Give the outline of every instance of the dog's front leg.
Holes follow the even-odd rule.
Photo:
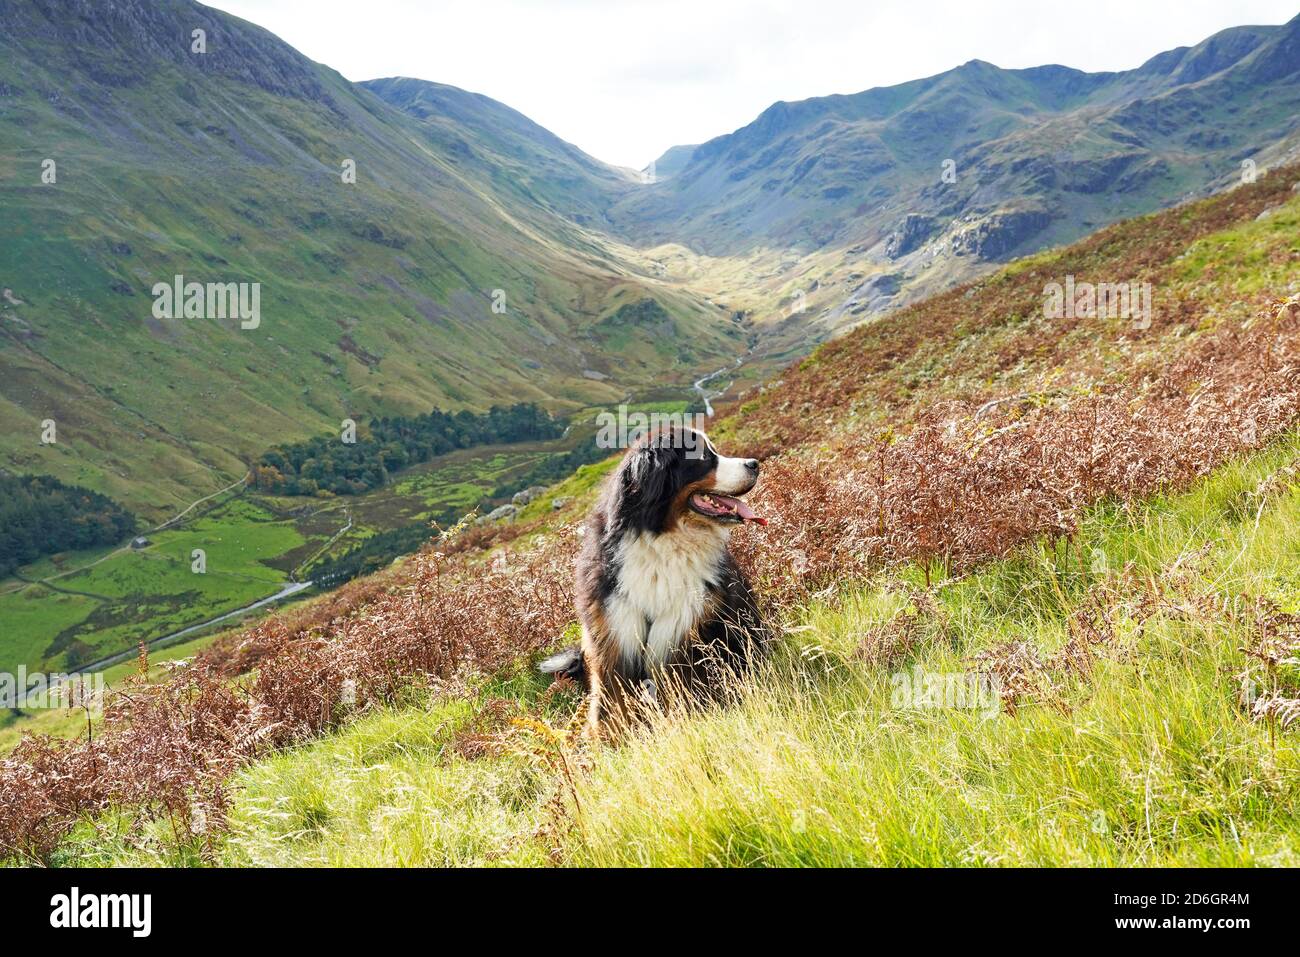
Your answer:
[[[608,674],[593,678],[591,685],[588,718],[587,734],[591,739],[616,740],[626,730],[631,720],[626,684],[616,675]]]
[[[613,740],[621,736],[639,717],[645,706],[642,699],[644,679],[638,680],[641,676],[628,675],[620,657],[616,641],[608,634],[595,634],[584,630],[583,651],[589,686],[587,734],[591,738]]]

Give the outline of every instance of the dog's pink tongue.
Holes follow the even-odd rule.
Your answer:
[[[743,522],[752,522],[765,526],[768,524],[767,519],[756,515],[746,502],[739,499],[730,499],[736,510],[737,514],[741,517]]]

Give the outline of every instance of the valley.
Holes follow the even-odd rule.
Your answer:
[[[16,576],[0,582],[0,617],[6,624],[0,639],[0,658],[8,665],[24,664],[31,670],[69,670],[81,668],[188,626],[260,600],[309,574],[310,563],[355,547],[379,532],[415,523],[423,528],[422,539],[435,534],[434,519],[450,524],[491,496],[494,488],[547,453],[544,444],[526,448],[494,447],[450,454],[403,472],[391,486],[360,496],[325,501],[260,495],[243,490],[220,496],[173,525],[147,533],[148,544],[141,548],[126,546],[99,553],[63,553],[19,569]],[[194,549],[204,551],[206,567],[201,574],[192,571]]]
[[[457,450],[399,471],[382,487],[362,494],[322,498],[263,494],[241,481],[195,503],[140,536],[146,541],[92,551],[59,553],[24,566],[0,582],[0,664],[56,673],[98,668],[126,656],[139,644],[170,646],[182,637],[181,651],[212,629],[205,627],[252,605],[266,613],[282,597],[308,597],[358,574],[380,570],[468,517],[485,516],[514,493],[501,490],[538,484],[530,477],[546,459],[566,454],[593,440],[597,407],[573,415],[567,435],[557,440],[490,445]],[[683,412],[688,403],[661,398],[632,404],[637,411]],[[203,553],[203,571],[194,571],[196,548]],[[387,533],[385,547],[366,548]],[[356,562],[346,562],[349,554],[365,550]]]
[[[763,477],[750,498],[769,525],[736,529],[731,543],[776,631],[771,656],[722,707],[657,713],[618,743],[585,740],[581,690],[538,675],[536,661],[575,639],[572,581],[576,526],[613,462],[588,464],[524,507],[510,527],[466,532],[391,567],[204,643],[186,668],[155,660],[116,668],[108,711],[95,725],[74,712],[39,716],[55,739],[26,738],[0,768],[0,851],[19,863],[72,866],[1292,866],[1296,861],[1297,556],[1300,476],[1300,163],[1236,190],[1108,228],[1069,246],[1019,259],[990,276],[862,325],[787,366],[758,393],[721,411],[711,431],[719,447],[763,457]],[[1046,315],[1043,286],[1066,277],[1128,277],[1157,289],[1149,325],[1105,314]],[[979,689],[974,701],[949,700],[954,683]],[[0,722],[0,747],[14,740],[15,722]]]
[[[1057,65],[1010,71],[979,60],[897,86],[774,104],[741,129],[663,153],[650,176],[600,162],[501,102],[445,84],[403,76],[352,82],[255,25],[187,0],[0,2],[0,469],[13,476],[48,476],[108,497],[137,516],[142,541],[46,555],[0,582],[0,669],[71,670],[114,662],[137,646],[167,640],[166,656],[182,659],[209,646],[218,632],[255,621],[278,594],[298,608],[355,578],[401,568],[443,530],[506,506],[517,491],[573,480],[585,496],[603,465],[591,439],[595,415],[621,404],[663,411],[768,409],[760,439],[774,452],[797,430],[770,410],[805,356],[855,334],[871,334],[870,356],[898,363],[909,334],[889,321],[904,309],[1004,271],[1030,270],[1049,251],[1125,218],[1136,237],[1159,211],[1255,186],[1300,155],[1300,17],[1280,26],[1238,26],[1121,72],[1092,74]],[[568,426],[563,438],[466,448],[384,473],[359,494],[277,494],[246,480],[268,449],[338,434],[340,422],[465,412],[531,402]],[[936,354],[873,399],[881,408],[954,373],[958,358]],[[469,526],[485,536],[547,518],[552,492],[491,524]],[[831,388],[782,415],[855,416]],[[1255,287],[1228,291],[1220,312],[1238,317]],[[203,55],[176,41],[197,25],[208,31]],[[963,317],[966,300],[950,302],[951,324]],[[1010,358],[987,382],[1017,374]],[[1271,293],[1294,293],[1270,273]]]

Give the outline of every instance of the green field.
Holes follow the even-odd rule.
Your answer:
[[[0,662],[9,667],[22,664],[33,670],[62,670],[78,667],[269,596],[290,580],[286,570],[273,566],[275,559],[305,542],[293,518],[280,516],[251,499],[235,498],[222,502],[181,527],[148,534],[150,545],[139,549],[127,547],[109,553],[64,555],[20,570],[24,578],[37,579],[60,567],[71,571],[36,585],[8,579],[0,596],[0,618],[5,624],[0,639]],[[206,570],[200,573],[191,570],[193,551],[205,552]]]
[[[417,522],[430,522],[449,509],[463,515],[484,504],[498,485],[543,457],[555,448],[553,443],[521,443],[516,445],[464,450],[440,457],[436,462],[415,467],[402,473],[392,485],[369,495],[359,497],[353,511],[361,528],[380,530]],[[362,533],[350,536],[353,540],[362,537]]]
[[[50,556],[20,569],[19,574],[0,583],[0,668],[61,671],[99,660],[273,595],[286,583],[306,578],[314,561],[346,552],[382,531],[418,524],[434,526],[495,504],[494,491],[548,457],[590,439],[598,409],[584,409],[572,416],[573,428],[565,439],[459,450],[403,471],[388,485],[360,496],[282,497],[234,491],[204,504],[175,527],[147,534],[151,544],[139,550],[124,546]],[[662,390],[631,406],[638,412],[682,413],[687,405],[681,398],[665,398],[676,390]],[[534,518],[548,512],[552,495],[530,505],[520,518]],[[206,552],[206,573],[191,572],[191,554],[196,548]]]
[[[307,560],[340,549],[401,521],[418,521],[448,506],[471,508],[514,465],[525,464],[539,452],[495,452],[482,461],[463,455],[444,473],[437,463],[425,464],[394,486],[352,499],[274,499],[246,495],[220,503],[180,527],[148,534],[149,546],[57,555],[21,569],[23,579],[47,579],[49,584],[27,584],[15,578],[0,583],[0,664],[7,668],[24,664],[30,670],[68,670],[207,620],[276,593]],[[203,549],[207,572],[191,572],[191,553]],[[340,535],[351,516],[352,528]]]
[[[85,736],[87,729],[87,715],[79,708],[0,710],[0,755],[6,754],[27,734],[44,734],[59,737]],[[167,674],[166,663],[191,657],[231,628],[240,627],[234,620],[222,628],[215,628],[206,634],[151,651],[149,655],[149,680],[159,680]],[[138,658],[129,659],[104,669],[102,673],[105,686],[111,690],[119,687],[125,678],[139,673]],[[103,715],[91,714],[92,725],[98,727]]]
[[[0,665],[10,669],[22,663],[30,670],[65,670],[129,649],[139,641],[150,641],[274,594],[312,559],[339,552],[380,531],[403,524],[425,522],[451,508],[466,513],[481,503],[503,479],[546,454],[540,445],[460,451],[407,471],[393,485],[356,498],[269,498],[249,494],[219,502],[178,527],[148,534],[150,545],[139,550],[126,547],[52,556],[19,570],[24,580],[48,579],[48,584],[31,584],[13,577],[0,584]],[[191,571],[191,553],[197,548],[206,553],[206,573]]]

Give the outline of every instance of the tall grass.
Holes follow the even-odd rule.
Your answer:
[[[971,709],[913,710],[893,706],[888,670],[861,666],[861,644],[897,613],[899,582],[808,608],[782,659],[757,682],[742,707],[697,718],[672,717],[624,748],[603,753],[578,791],[587,815],[569,861],[603,865],[1203,865],[1300,863],[1300,754],[1293,736],[1276,740],[1244,711],[1237,698],[1251,629],[1228,615],[1186,612],[1193,598],[1265,595],[1299,607],[1300,491],[1294,483],[1260,515],[1239,507],[1262,481],[1297,458],[1295,438],[1264,456],[1231,466],[1179,498],[1095,511],[1081,525],[1079,543],[1109,557],[1099,582],[1125,574],[1162,581],[1171,606],[1147,619],[1121,614],[1113,646],[1099,649],[1091,675],[1060,680],[1056,695],[992,717]],[[893,666],[941,673],[970,671],[973,655],[1009,642],[1027,642],[1046,656],[1066,644],[1069,618],[1083,607],[1087,590],[1076,567],[1042,545],[939,589],[916,654]]]
[[[359,719],[331,738],[261,761],[236,776],[229,835],[219,839],[211,860],[232,864],[430,865],[464,864],[880,866],[1300,864],[1300,753],[1293,733],[1272,736],[1239,700],[1254,620],[1240,596],[1264,597],[1300,608],[1300,490],[1292,472],[1300,462],[1300,436],[1293,434],[1265,452],[1231,464],[1179,496],[1095,507],[1081,519],[1075,546],[1089,556],[1087,565],[1042,542],[927,591],[917,567],[850,585],[790,611],[779,652],[735,707],[665,716],[621,745],[587,753],[561,733],[578,704],[573,693],[550,694],[525,670],[478,685],[470,699],[389,710]],[[913,708],[894,700],[896,673],[972,673],[1010,644],[1029,649],[1044,668],[1014,701],[976,708]],[[130,847],[95,836],[73,860],[113,863],[168,860],[167,840]],[[1088,668],[1067,666],[1078,646],[1080,617],[1100,607],[1110,612],[1110,633],[1088,643]],[[554,749],[565,748],[571,776],[556,761]]]

